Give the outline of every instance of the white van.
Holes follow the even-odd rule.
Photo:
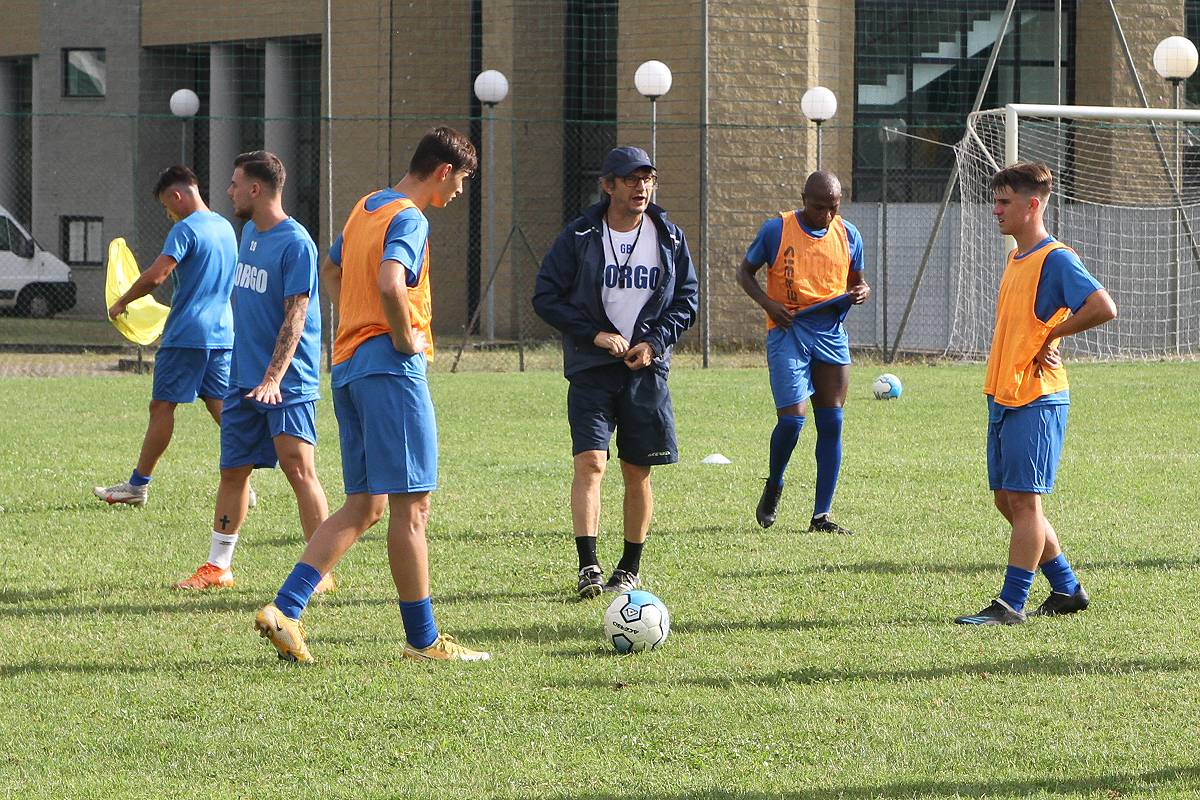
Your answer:
[[[14,218],[6,209],[0,206],[0,309],[15,309],[18,314],[42,318],[73,308],[76,301],[76,285],[71,279],[71,268],[56,256],[44,250]]]

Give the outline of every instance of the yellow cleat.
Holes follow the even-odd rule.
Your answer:
[[[491,659],[488,652],[470,650],[457,642],[454,638],[447,634],[439,634],[438,638],[429,646],[423,649],[417,649],[406,642],[403,653],[404,658],[421,661],[436,661],[449,660],[472,661],[485,661]]]
[[[286,617],[273,603],[260,608],[255,617],[255,627],[262,638],[268,638],[278,652],[278,656],[281,660],[304,663],[311,663],[315,661],[305,643],[305,632],[300,622]]]
[[[197,569],[193,575],[174,584],[173,588],[179,590],[205,590],[231,588],[236,584],[231,571],[206,562]]]
[[[314,590],[314,595],[327,594],[336,592],[338,588],[336,581],[332,573],[323,576]]]

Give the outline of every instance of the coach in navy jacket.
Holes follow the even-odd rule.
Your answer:
[[[640,558],[652,512],[650,466],[675,463],[678,459],[673,412],[667,381],[672,347],[697,318],[698,282],[684,234],[650,199],[658,177],[646,153],[638,148],[618,147],[605,158],[600,185],[607,198],[586,210],[563,230],[543,260],[536,282],[532,305],[539,316],[563,334],[564,373],[570,384],[567,404],[575,464],[570,503],[579,563],[578,593],[586,599],[607,591],[624,591],[640,586]],[[625,484],[625,542],[622,558],[606,584],[596,553],[600,488],[614,431]]]

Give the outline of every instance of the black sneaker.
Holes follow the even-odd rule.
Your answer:
[[[1052,592],[1047,598],[1031,615],[1036,616],[1053,616],[1070,614],[1085,610],[1089,604],[1089,596],[1080,584],[1073,594],[1069,594],[1056,592]]]
[[[1008,606],[998,599],[995,599],[986,607],[977,614],[961,616],[954,620],[955,624],[972,625],[1013,625],[1027,622],[1024,613],[1014,611]]]
[[[765,529],[774,524],[777,516],[783,485],[775,486],[767,479],[756,510],[756,518],[759,525]]]
[[[809,532],[813,532],[832,533],[842,535],[854,535],[852,531],[841,526],[832,521],[828,514],[817,517],[813,517],[810,523]]]
[[[619,593],[633,590],[641,587],[641,582],[638,574],[618,568],[614,571],[603,588],[603,592]]]
[[[601,568],[597,565],[590,565],[579,570],[577,591],[580,599],[589,599],[600,595],[604,590],[604,577]]]

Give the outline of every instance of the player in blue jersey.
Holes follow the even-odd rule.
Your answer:
[[[128,480],[109,487],[96,487],[93,494],[111,504],[121,503],[143,507],[147,501],[152,472],[171,441],[176,405],[201,398],[215,421],[220,422],[222,400],[227,391],[233,334],[230,300],[237,257],[237,240],[232,226],[221,216],[211,211],[200,197],[197,178],[187,166],[173,166],[162,172],[152,192],[174,224],[158,257],[108,312],[113,319],[124,312],[129,303],[150,293],[170,277],[174,285],[170,310],[156,355],[148,425],[137,464]]]
[[[777,417],[769,448],[769,474],[756,510],[756,521],[765,529],[775,523],[783,488],[783,476],[806,419],[810,398],[817,434],[815,453],[817,464],[815,502],[809,530],[845,534],[852,532],[832,521],[830,513],[841,465],[843,412],[849,384],[850,351],[843,320],[850,305],[862,303],[871,295],[863,276],[863,244],[857,228],[840,217],[841,186],[836,176],[820,170],[809,175],[802,194],[803,208],[778,214],[763,224],[737,271],[738,284],[767,314],[767,361]],[[768,266],[766,291],[759,285],[755,273],[764,265]]]
[[[314,465],[316,402],[319,396],[320,317],[316,247],[305,228],[285,213],[280,200],[287,173],[277,156],[264,150],[238,155],[228,191],[236,215],[246,221],[242,231],[233,292],[234,343],[229,392],[224,399],[221,421],[220,477],[208,559],[190,577],[176,584],[174,588],[203,590],[233,586],[231,563],[247,509],[251,471],[280,465],[295,494],[306,541],[328,515],[327,500]],[[317,592],[333,589],[332,576],[324,576]]]

